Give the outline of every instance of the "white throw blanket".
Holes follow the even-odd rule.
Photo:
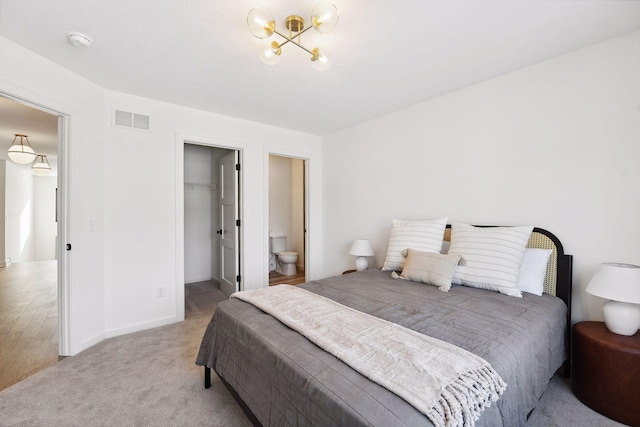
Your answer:
[[[437,426],[473,426],[483,410],[500,397],[507,385],[485,360],[461,348],[345,306],[329,299],[297,287],[286,285],[278,285],[249,291],[237,292],[230,296],[252,304],[301,334],[326,351],[332,354],[363,375],[401,397],[427,416]]]

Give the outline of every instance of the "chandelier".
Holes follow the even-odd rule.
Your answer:
[[[327,70],[333,64],[325,52],[317,47],[309,49],[301,45],[300,36],[313,27],[317,32],[326,34],[332,31],[337,25],[339,19],[336,6],[327,2],[317,5],[311,12],[311,25],[305,27],[304,19],[296,15],[290,15],[285,19],[284,24],[288,31],[288,35],[284,34],[277,30],[275,21],[271,12],[267,9],[257,8],[250,11],[247,18],[247,23],[251,32],[256,38],[263,39],[271,37],[274,33],[283,38],[283,42],[272,41],[271,45],[261,52],[260,59],[267,64],[272,65],[279,61],[283,46],[290,43],[309,53],[314,69],[321,71]]]

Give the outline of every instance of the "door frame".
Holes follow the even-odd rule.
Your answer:
[[[57,270],[58,352],[60,356],[68,356],[72,354],[71,307],[70,254],[66,249],[66,245],[70,240],[71,231],[70,222],[70,185],[71,181],[70,154],[70,119],[76,109],[56,100],[44,96],[27,89],[8,84],[0,79],[0,96],[41,111],[56,116],[58,120],[57,196],[56,205],[57,227]]]
[[[310,225],[309,194],[309,172],[311,159],[307,156],[301,153],[297,154],[291,154],[291,152],[286,152],[271,148],[265,151],[265,170],[264,191],[266,195],[264,199],[265,203],[265,224],[264,228],[266,231],[265,244],[269,254],[270,204],[270,193],[269,189],[270,171],[269,156],[276,156],[300,160],[304,161],[304,214],[304,256],[305,282],[310,280],[310,236],[311,234],[309,230]],[[269,264],[267,261],[266,270],[263,275],[265,281],[265,286],[269,286]]]
[[[185,292],[184,269],[184,144],[190,144],[237,151],[239,164],[243,165],[243,148],[230,141],[226,141],[200,135],[176,132],[175,159],[176,159],[175,172],[176,227],[175,234],[176,246],[175,250],[176,268],[175,284],[176,306],[176,321],[181,321],[185,319]],[[244,224],[239,227],[237,240],[239,244],[238,274],[241,278],[239,286],[240,291],[244,289],[244,232],[243,234]],[[244,206],[242,202],[243,194],[243,184],[244,167],[239,171],[238,188],[239,195],[238,202],[238,216],[243,221],[244,215],[243,210]]]

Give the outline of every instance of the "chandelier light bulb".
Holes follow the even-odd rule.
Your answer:
[[[324,50],[321,52],[318,47],[312,50],[311,62],[312,60],[312,65],[316,70],[320,71],[324,71],[330,68],[332,64],[332,62],[330,58]]]
[[[323,2],[314,7],[311,13],[311,18],[314,28],[320,33],[328,33],[334,30],[338,24],[339,18],[336,6],[329,2]]]
[[[250,11],[247,17],[247,23],[252,34],[257,38],[262,39],[270,37],[275,31],[276,24],[272,14],[268,9],[256,8]]]
[[[280,52],[281,52],[280,48],[274,49],[273,44],[277,46],[277,42],[273,42],[271,47],[269,47],[263,50],[260,55],[260,59],[266,64],[271,65],[275,65],[280,59]]]

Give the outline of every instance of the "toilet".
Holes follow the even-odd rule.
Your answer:
[[[296,263],[298,259],[298,253],[296,252],[286,251],[286,236],[270,236],[270,271],[274,270],[283,275],[288,276],[297,275]]]

